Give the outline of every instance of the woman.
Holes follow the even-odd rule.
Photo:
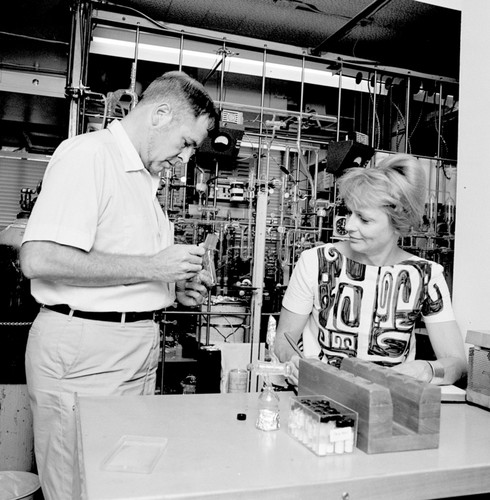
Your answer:
[[[384,365],[422,381],[441,385],[454,383],[466,373],[467,365],[463,340],[454,317],[448,288],[441,265],[411,254],[399,247],[399,239],[420,223],[424,209],[426,193],[425,174],[417,159],[409,155],[399,154],[388,157],[374,168],[352,168],[339,179],[339,196],[343,199],[348,210],[346,225],[347,239],[304,251],[295,268],[285,295],[275,340],[275,352],[281,361],[292,361],[294,368],[290,381],[297,385],[298,356],[284,336],[286,331],[306,357],[319,359],[338,367],[344,357],[357,357]],[[437,361],[415,360],[415,324],[419,316],[423,318]]]

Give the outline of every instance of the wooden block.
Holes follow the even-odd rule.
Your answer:
[[[355,358],[346,358],[340,370],[318,360],[308,359],[300,359],[298,392],[299,396],[312,395],[323,395],[336,401],[358,413],[358,428],[357,447],[367,453],[372,453],[437,448],[439,441],[440,411],[441,392],[439,387],[421,383],[389,369]]]
[[[342,361],[341,369],[372,381],[388,388],[392,397],[394,421],[419,433],[424,431],[433,432],[434,421],[440,419],[440,413],[441,391],[439,386],[423,383],[390,369],[356,358],[346,358]],[[437,433],[439,427],[437,423]]]
[[[483,348],[490,349],[490,330],[468,330],[466,337],[466,342]]]

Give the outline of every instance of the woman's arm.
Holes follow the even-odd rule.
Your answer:
[[[402,364],[392,368],[399,372],[413,377],[424,382],[430,382],[440,385],[449,385],[456,382],[467,373],[467,360],[463,340],[457,323],[454,320],[440,323],[426,323],[426,327],[437,361],[416,360]]]
[[[276,331],[276,335],[274,343],[274,352],[281,362],[290,362],[292,366],[292,371],[288,378],[289,383],[296,386],[298,385],[299,369],[299,357],[286,338],[284,334],[287,332],[292,340],[297,343],[300,338],[308,319],[309,314],[301,315],[282,307],[278,325]]]
[[[444,371],[440,385],[452,384],[458,380],[467,373],[467,359],[463,339],[456,321],[454,320],[441,323],[425,323],[431,344],[437,359],[436,366],[440,363],[441,367]]]
[[[278,325],[276,331],[276,335],[274,343],[274,352],[282,363],[290,360],[292,356],[296,354],[284,335],[286,331],[297,344],[308,320],[309,314],[302,315],[292,312],[286,308],[282,307]]]

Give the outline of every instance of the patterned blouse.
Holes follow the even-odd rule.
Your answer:
[[[415,326],[417,319],[422,318],[427,324],[455,320],[443,268],[440,264],[414,256],[395,265],[379,266],[361,264],[344,256],[331,243],[302,252],[294,271],[283,300],[283,307],[294,313],[309,316],[299,344],[307,357],[314,356],[337,367],[343,357],[357,357],[390,366],[415,359]]]

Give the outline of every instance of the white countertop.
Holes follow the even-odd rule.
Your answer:
[[[441,411],[440,445],[438,449],[376,454],[366,454],[356,448],[352,454],[318,457],[287,434],[287,418],[290,393],[280,393],[282,426],[279,431],[263,432],[255,428],[258,393],[240,394],[206,394],[127,397],[80,397],[77,406],[80,454],[80,471],[87,500],[232,498],[271,499],[325,498],[340,499],[347,492],[351,499],[408,499],[445,497],[490,492],[490,412],[464,403],[443,403]],[[167,444],[152,473],[113,472],[102,470],[102,464],[124,434],[168,439]],[[247,413],[246,421],[236,420],[237,413]]]

